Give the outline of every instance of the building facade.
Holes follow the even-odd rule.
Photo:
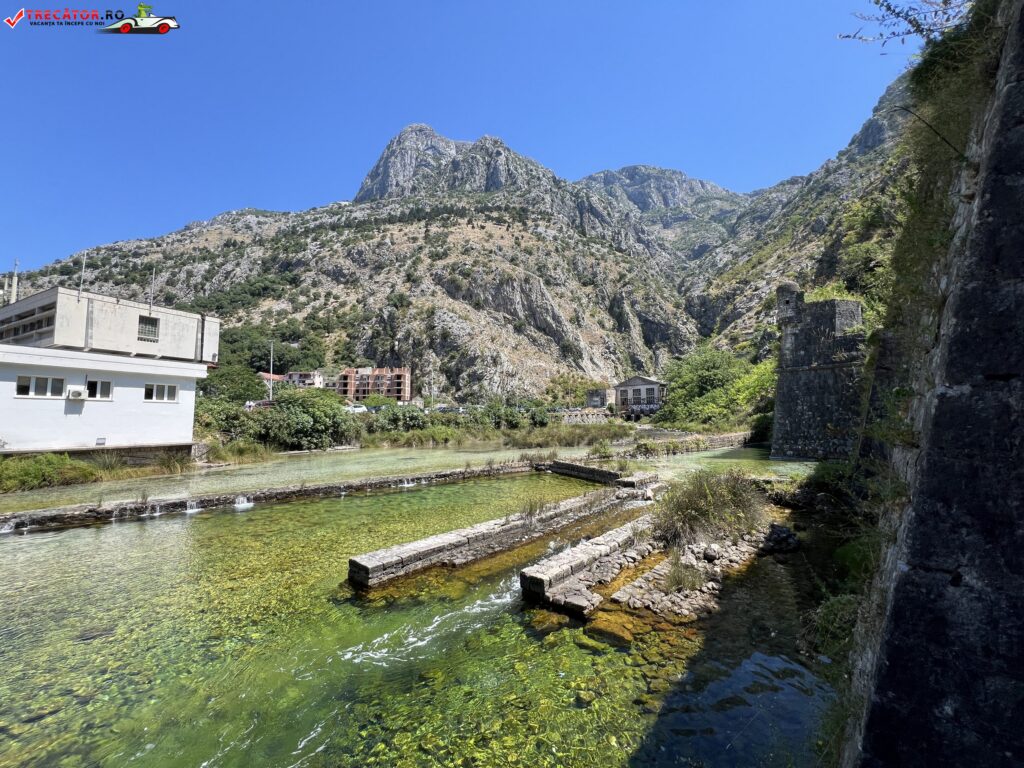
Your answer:
[[[0,454],[58,451],[191,447],[197,380],[207,376],[207,364],[217,361],[220,323],[215,318],[87,293],[54,288],[0,308]]]
[[[393,368],[366,368],[346,368],[338,374],[336,381],[336,390],[339,395],[353,402],[359,402],[372,395],[378,395],[404,402],[411,400],[411,373],[409,367]]]
[[[615,402],[615,389],[598,388],[600,389],[592,389],[587,391],[585,399],[585,405],[589,408],[605,408],[609,404]]]
[[[615,402],[618,413],[626,417],[637,418],[651,414],[659,410],[664,401],[668,384],[652,378],[641,376],[634,376],[614,386],[615,394]]]
[[[779,357],[771,456],[777,458],[843,459],[852,455],[859,430],[861,404],[860,383],[864,360],[865,335],[862,329],[862,304],[852,300],[833,300],[805,303],[803,294],[795,283],[787,282],[777,288],[777,318],[782,334]]]
[[[0,344],[68,349],[212,363],[217,363],[219,344],[220,320],[213,317],[90,293],[55,287],[0,308]]]
[[[284,382],[299,388],[324,388],[325,382],[322,372],[318,371],[300,372],[299,371],[286,373],[283,378]]]

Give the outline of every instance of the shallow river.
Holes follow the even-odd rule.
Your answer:
[[[0,494],[0,512],[21,511],[84,503],[131,501],[145,493],[151,499],[178,499],[196,495],[232,493],[305,484],[324,484],[384,476],[405,475],[472,466],[480,469],[488,459],[499,463],[514,460],[528,451],[498,448],[482,444],[473,447],[455,448],[381,449],[281,455],[268,462],[219,468],[181,475],[131,479],[43,489],[18,493]],[[585,455],[587,448],[560,448],[559,455],[566,457]]]
[[[439,766],[812,765],[810,737],[831,692],[795,652],[800,606],[800,568],[764,559],[726,584],[720,616],[697,628],[639,634],[630,649],[605,645],[555,614],[523,608],[518,598],[517,571],[550,549],[627,521],[636,511],[620,513],[452,573],[436,570],[376,593],[371,601],[353,595],[343,583],[349,555],[515,512],[527,498],[564,499],[592,486],[552,475],[527,475],[325,500],[258,506],[250,512],[211,511],[51,533],[0,537],[0,576],[4,599],[0,623],[0,766]]]

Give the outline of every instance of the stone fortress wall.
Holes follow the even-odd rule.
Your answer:
[[[860,420],[860,383],[864,360],[865,335],[862,328],[862,307],[859,301],[837,299],[805,303],[803,293],[795,283],[787,282],[777,288],[777,315],[782,334],[779,359],[771,458],[843,459],[850,456],[855,448]]]

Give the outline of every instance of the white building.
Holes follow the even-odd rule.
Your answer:
[[[0,344],[15,344],[21,346],[50,347],[212,363],[218,360],[220,320],[208,316],[90,293],[55,287],[0,308]]]
[[[216,362],[219,339],[219,320],[199,315],[86,293],[56,287],[0,308],[0,453],[93,450],[107,448],[159,448],[191,446],[197,380],[206,377],[207,363]]]
[[[284,375],[283,380],[285,382],[299,388],[325,388],[325,383],[324,376],[320,370],[307,372],[291,371]]]
[[[634,376],[614,386],[615,402],[619,414],[633,418],[639,418],[653,413],[659,410],[665,398],[667,390],[667,383],[649,377],[641,376]]]

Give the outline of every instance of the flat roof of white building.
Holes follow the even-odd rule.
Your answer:
[[[67,349],[0,344],[0,364],[128,373],[144,372],[173,377],[197,379],[207,378],[207,364],[167,359],[159,359],[100,353]]]

